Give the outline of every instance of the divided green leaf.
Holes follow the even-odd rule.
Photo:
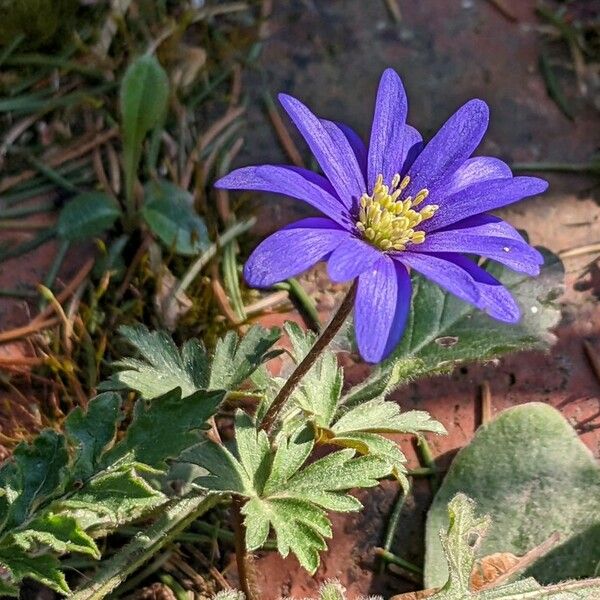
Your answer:
[[[347,403],[342,397],[343,373],[333,352],[325,351],[292,394],[287,413],[284,418],[284,429],[290,432],[308,419],[312,422],[319,442],[353,449],[364,455],[376,456],[388,462],[394,474],[404,486],[408,487],[405,464],[406,458],[396,443],[380,434],[386,434],[431,432],[441,434],[445,433],[445,428],[423,411],[411,411],[403,413],[395,402],[385,400],[386,389],[378,389],[380,393],[371,399],[363,397],[361,402]],[[291,355],[297,364],[304,358],[312,346],[316,337],[314,333],[303,331],[296,323],[286,323],[284,328],[289,337],[292,347]],[[282,384],[282,380],[275,379],[271,384],[266,379],[267,397],[273,397]],[[263,406],[258,415],[265,413]],[[260,384],[261,380],[255,378],[255,383]]]
[[[549,331],[558,323],[560,312],[554,301],[562,289],[564,277],[564,268],[558,257],[543,249],[545,263],[538,278],[534,278],[511,271],[496,263],[488,263],[485,268],[509,289],[520,305],[522,317],[517,325],[507,325],[495,320],[443,290],[433,283],[417,275],[413,277],[413,299],[405,334],[400,344],[388,359],[374,368],[372,375],[360,386],[347,395],[345,402],[352,405],[380,395],[414,378],[451,371],[458,362],[488,360],[507,353],[536,348],[546,349],[554,338]]]
[[[180,351],[166,332],[158,331],[150,332],[143,324],[132,327],[122,327],[119,331],[125,338],[141,354],[141,359],[125,359],[114,365],[123,369],[113,376],[112,381],[122,386],[138,391],[143,398],[151,399],[165,394],[180,386],[184,398],[199,390],[235,390],[263,363],[280,353],[271,349],[274,343],[279,339],[280,333],[278,329],[268,330],[258,326],[250,328],[241,340],[235,332],[229,332],[218,342],[211,360],[202,344],[197,339],[191,339],[185,342]]]
[[[278,550],[282,556],[287,556],[291,550],[303,567],[313,574],[319,565],[319,552],[326,549],[325,539],[332,536],[331,525],[326,513],[327,509],[342,512],[360,510],[361,503],[347,492],[353,488],[367,488],[377,485],[378,480],[390,474],[391,470],[389,463],[378,456],[356,456],[353,449],[337,451],[308,465],[305,464],[314,446],[313,432],[308,428],[300,428],[291,436],[280,435],[275,449],[271,449],[267,436],[263,431],[257,430],[251,418],[239,410],[236,414],[236,447],[231,450],[207,440],[182,455],[181,460],[205,468],[208,474],[199,478],[194,483],[204,489],[236,494],[248,499],[242,510],[245,517],[246,542],[250,550],[258,549],[266,542],[270,529],[274,530]]]
[[[32,443],[18,446],[11,459],[0,467],[0,513],[2,520],[0,531],[0,564],[8,573],[0,593],[16,596],[18,584],[25,578],[34,579],[65,595],[69,590],[58,557],[67,553],[78,553],[100,558],[100,552],[93,538],[149,514],[168,500],[151,479],[167,466],[169,460],[200,441],[200,430],[216,410],[225,395],[224,391],[198,391],[183,400],[180,388],[176,389],[149,404],[139,399],[132,420],[119,441],[115,444],[117,424],[121,418],[121,398],[113,392],[102,394],[91,400],[86,412],[77,408],[66,419],[64,436],[50,430],[43,431]]]

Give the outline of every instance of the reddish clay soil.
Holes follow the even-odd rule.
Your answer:
[[[552,161],[588,161],[597,143],[591,132],[598,129],[598,115],[593,98],[568,97],[577,113],[574,123],[565,118],[548,96],[537,67],[541,45],[533,1],[504,2],[519,20],[511,23],[485,1],[403,3],[402,21],[395,25],[388,17],[383,2],[345,1],[323,2],[308,1],[279,3],[270,25],[271,33],[262,62],[264,72],[251,82],[258,91],[265,81],[271,92],[284,91],[300,97],[320,115],[351,123],[363,135],[368,134],[374,94],[381,71],[389,65],[401,72],[409,95],[409,121],[429,135],[464,101],[475,96],[485,99],[491,106],[491,128],[478,153],[501,156],[509,162]],[[532,401],[545,402],[560,409],[595,455],[600,457],[600,386],[581,345],[587,339],[600,355],[600,271],[594,255],[565,259],[567,289],[561,300],[563,319],[556,331],[557,341],[550,354],[531,352],[514,355],[492,364],[463,366],[450,375],[413,383],[392,395],[404,409],[426,409],[448,428],[448,436],[428,438],[439,466],[446,469],[457,450],[469,442],[481,421],[481,384],[490,383],[493,415],[514,405]],[[350,599],[368,593],[386,596],[416,587],[393,574],[379,575],[372,548],[381,544],[398,487],[390,482],[361,495],[366,510],[357,516],[333,516],[334,534],[315,579],[300,570],[294,558],[282,559],[275,552],[258,556],[257,563],[264,599],[314,596],[321,581],[337,577],[348,589]],[[504,210],[501,215],[519,228],[527,230],[532,242],[556,252],[600,241],[600,210],[593,196],[592,181],[569,176],[550,176],[551,190],[544,196]],[[419,481],[405,506],[392,550],[420,565],[424,519],[431,495],[427,482]],[[250,113],[248,142],[238,164],[288,162],[260,112]],[[251,201],[251,210],[259,215],[257,238],[308,213],[301,203],[262,196]],[[321,290],[320,308],[325,315],[340,292],[329,287],[321,268],[306,277],[304,282]],[[346,365],[346,380],[357,383],[368,371],[364,365]],[[276,325],[297,315],[276,313],[261,320]],[[403,441],[411,466],[419,466],[411,442]],[[573,83],[568,73],[561,81],[566,88]]]
[[[538,160],[578,162],[588,161],[597,143],[592,132],[598,130],[597,95],[577,96],[571,73],[561,73],[561,80],[577,116],[573,122],[565,118],[548,96],[537,66],[541,44],[533,0],[504,0],[518,21],[507,20],[488,1],[468,0],[399,3],[402,8],[402,22],[393,23],[380,0],[292,0],[275,4],[260,69],[246,75],[245,89],[250,97],[247,141],[238,165],[287,161],[262,111],[260,97],[263,90],[284,91],[304,99],[318,114],[353,124],[364,136],[368,133],[374,95],[382,69],[391,65],[401,73],[409,94],[410,122],[429,136],[465,99],[483,97],[491,106],[491,128],[479,153],[500,156],[512,163]],[[567,272],[562,321],[556,332],[557,343],[549,354],[525,353],[508,357],[493,364],[463,366],[450,375],[417,382],[393,394],[403,408],[427,410],[448,428],[448,436],[429,438],[439,467],[446,468],[456,451],[470,441],[481,419],[480,396],[482,382],[489,382],[494,413],[523,402],[542,401],[560,409],[595,455],[600,456],[600,385],[583,350],[582,340],[588,340],[600,355],[600,269],[592,254],[564,261]],[[390,573],[379,576],[372,549],[381,543],[398,486],[388,481],[379,488],[360,495],[366,510],[354,516],[333,516],[334,536],[315,579],[302,572],[294,558],[283,560],[275,553],[258,555],[256,562],[264,599],[313,596],[322,580],[338,578],[348,589],[351,600],[360,594],[392,595],[415,586]],[[532,242],[559,251],[600,241],[600,209],[593,197],[592,181],[577,177],[550,175],[551,189],[545,196],[503,211],[502,216],[518,227],[528,231]],[[418,481],[403,513],[392,550],[418,564],[422,562],[423,523],[431,493],[426,481]],[[276,198],[256,197],[245,208],[259,217],[253,243],[278,227],[308,213],[302,203]],[[26,257],[4,263],[0,271],[0,288],[40,281],[56,249],[48,245]],[[319,309],[327,315],[341,291],[331,287],[320,269],[304,279],[319,292]],[[28,322],[28,308],[24,302],[0,300],[0,325],[3,330]],[[345,359],[347,381],[358,382],[369,369]],[[81,252],[74,251],[62,277],[67,281],[81,265]],[[296,313],[273,313],[260,320],[266,324],[280,324],[287,318],[300,319]],[[419,465],[409,440],[402,442],[412,467]],[[598,2],[591,0],[585,6],[598,10]],[[310,165],[304,145],[298,144]]]

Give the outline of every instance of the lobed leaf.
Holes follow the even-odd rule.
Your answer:
[[[548,331],[558,323],[560,312],[553,302],[561,292],[564,278],[564,268],[558,257],[544,250],[545,263],[538,278],[534,278],[511,271],[496,263],[488,263],[487,270],[510,290],[520,305],[522,317],[517,325],[507,325],[495,320],[443,290],[433,283],[417,275],[413,276],[413,292],[412,305],[403,339],[391,356],[373,370],[372,374],[359,388],[352,391],[343,399],[343,403],[351,406],[390,392],[395,387],[411,379],[449,371],[459,362],[488,360],[507,353],[536,348],[545,350],[554,339]]]
[[[140,401],[136,404],[131,425],[128,428],[125,436],[104,458],[104,464],[109,465],[126,456],[131,456],[136,461],[157,469],[165,468],[167,459],[176,457],[185,449],[193,445],[199,440],[199,431],[210,417],[214,415],[225,394],[221,391],[211,392],[200,390],[186,398],[182,398],[181,388],[177,388],[148,403]]]
[[[90,402],[86,413],[80,406],[70,412],[65,421],[65,430],[67,438],[76,448],[76,456],[70,473],[73,480],[84,480],[89,478],[98,468],[102,454],[113,441],[115,437],[118,423],[120,419],[121,399],[117,393],[105,393],[98,396]]]
[[[252,327],[241,340],[235,332],[228,332],[225,337],[218,341],[212,361],[208,356],[205,349],[198,340],[192,339],[185,342],[180,351],[166,332],[159,331],[151,332],[143,325],[132,327],[122,327],[119,331],[128,342],[136,348],[143,360],[125,359],[114,365],[123,369],[115,374],[112,379],[116,384],[138,391],[143,398],[151,399],[166,394],[177,387],[181,387],[184,398],[199,390],[234,390],[246,380],[260,365],[280,352],[269,350],[279,338],[279,329],[268,330],[258,326]]]
[[[181,456],[181,460],[203,467],[209,474],[195,479],[196,485],[211,490],[238,494],[249,499],[241,510],[245,517],[246,543],[251,550],[261,547],[267,539],[270,529],[274,531],[278,550],[283,557],[292,552],[309,572],[314,573],[319,563],[319,552],[326,548],[325,538],[331,537],[331,526],[326,510],[353,511],[361,508],[361,503],[348,494],[348,490],[357,487],[372,487],[393,471],[388,461],[375,456],[355,456],[354,449],[346,449],[333,453],[305,466],[315,443],[310,427],[302,427],[289,437],[282,433],[278,438],[276,448],[272,449],[264,432],[258,430],[251,418],[239,410],[236,414],[236,445],[233,451],[208,439]]]
[[[43,502],[56,495],[62,491],[67,479],[67,469],[69,458],[65,438],[51,430],[44,430],[35,438],[31,444],[23,443],[19,444],[13,454],[15,482],[15,488],[18,494],[11,503],[3,529],[14,527],[23,523],[36,508]]]
[[[36,552],[40,546],[48,548],[59,554],[64,554],[72,552],[76,552],[90,555],[95,558],[100,559],[100,552],[92,538],[86,533],[77,520],[70,516],[50,513],[46,513],[32,520],[25,529],[18,531],[11,536],[14,543],[26,552]]]

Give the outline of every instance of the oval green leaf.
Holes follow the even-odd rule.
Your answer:
[[[100,235],[112,226],[121,215],[121,211],[118,204],[113,198],[102,192],[86,192],[76,196],[65,205],[60,214],[57,225],[57,234],[60,238],[70,241],[78,241],[95,237]]]
[[[210,244],[207,229],[203,219],[193,210],[193,197],[186,191],[169,182],[161,180],[147,184],[145,188],[145,199],[142,214],[151,231],[161,240],[166,247],[178,254],[185,255],[196,255],[206,250]]]

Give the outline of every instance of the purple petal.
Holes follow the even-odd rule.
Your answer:
[[[358,163],[362,173],[366,175],[367,163],[367,148],[363,140],[356,131],[346,124],[340,122],[328,121],[339,128],[345,136],[356,157]]]
[[[256,248],[247,261],[244,268],[244,278],[250,286],[259,288],[270,287],[274,284],[294,276],[308,269],[328,255],[349,236],[348,232],[329,219],[316,217],[301,220],[292,224],[268,237]]]
[[[412,268],[462,300],[476,305],[479,300],[480,294],[476,284],[470,275],[462,268],[440,256],[434,255],[419,254],[412,252],[403,252],[394,255],[394,259]]]
[[[502,161],[493,157],[487,157],[482,156],[468,159],[452,174],[447,182],[438,192],[439,196],[447,197],[475,183],[489,180],[511,178],[512,174],[510,167]],[[437,194],[434,202],[438,202]]]
[[[408,107],[406,94],[399,76],[393,69],[386,69],[381,78],[378,90],[371,132],[368,159],[368,190],[371,191],[379,174],[383,175],[384,182],[389,184],[395,174],[400,171],[406,154],[404,150],[404,131]]]
[[[403,136],[403,145],[399,172],[403,175],[406,174],[424,147],[422,136],[415,128],[409,125],[405,125]]]
[[[354,200],[359,198],[365,191],[365,181],[355,155],[347,139],[338,127],[329,122],[324,123],[311,112],[302,102],[288,95],[280,94],[279,99],[282,105],[306,141],[326,176],[337,191],[340,198],[346,207],[350,208]]]
[[[424,222],[421,228],[426,231],[433,231],[452,224],[474,215],[490,211],[515,202],[527,197],[539,194],[546,190],[548,185],[544,180],[533,177],[516,177],[511,179],[498,179],[476,183],[446,198],[439,202],[440,208],[431,219]]]
[[[411,284],[409,275],[403,266],[394,262],[384,254],[370,269],[359,275],[354,317],[357,343],[361,355],[366,362],[376,363],[386,358],[399,342],[403,333],[411,301]]]
[[[423,244],[414,247],[411,251],[428,253],[447,252],[474,254],[494,260],[516,271],[535,276],[539,274],[540,266],[543,262],[543,258],[539,252],[525,242],[503,237],[479,235],[467,228],[454,231],[435,232],[428,235]]]
[[[472,216],[435,231],[456,231],[464,229],[470,229],[474,234],[495,237],[505,237],[522,242],[527,243],[520,233],[511,225],[500,218],[490,214],[483,213],[478,215]]]
[[[464,105],[455,113],[451,116],[425,147],[414,162],[409,171],[411,181],[404,195],[415,195],[422,189],[427,187],[432,195],[470,156],[479,144],[487,128],[489,117],[489,110],[485,102],[478,100],[471,100]]]
[[[353,236],[349,236],[344,242],[334,250],[328,260],[328,273],[330,278],[335,282],[343,282],[351,280],[355,278],[368,269],[372,268],[377,261],[382,257],[382,252],[371,245]]]
[[[515,323],[519,321],[521,316],[520,309],[510,292],[495,278],[468,258],[460,255],[448,255],[450,260],[466,271],[473,278],[476,283],[480,293],[480,299],[475,305],[493,318],[508,323]]]
[[[329,185],[326,179],[317,174],[305,169],[280,165],[262,165],[245,167],[235,170],[216,182],[215,187],[229,189],[255,190],[283,194],[304,201],[320,211],[341,225],[349,224],[347,212],[339,200],[326,190]]]

